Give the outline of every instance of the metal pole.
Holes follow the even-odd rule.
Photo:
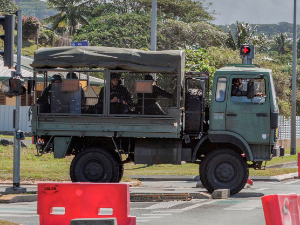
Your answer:
[[[156,29],[157,25],[156,27],[157,17],[157,0],[152,0],[152,10],[151,27],[151,51],[156,51]]]
[[[21,96],[16,96],[16,100],[15,121],[15,125],[14,144],[13,165],[13,188],[8,188],[6,189],[6,193],[22,193],[26,192],[26,188],[20,188],[20,151],[21,145],[20,141],[16,136],[19,129],[20,123],[20,112]],[[21,61],[22,39],[22,11],[20,10],[18,11],[17,12],[18,21],[17,36],[17,64],[16,68],[17,70],[15,75],[20,76],[21,76]]]
[[[291,118],[291,149],[290,153],[291,155],[295,155],[296,153],[296,83],[297,83],[296,79],[297,59],[297,37],[296,18],[296,0],[294,0],[294,15],[293,34],[293,59],[292,78],[292,97],[291,101],[292,105]]]

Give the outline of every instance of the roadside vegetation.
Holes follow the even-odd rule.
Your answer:
[[[19,223],[15,223],[10,221],[2,220],[0,220],[0,225],[21,225]]]

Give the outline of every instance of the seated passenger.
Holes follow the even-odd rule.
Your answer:
[[[51,111],[51,89],[52,85],[54,85],[58,84],[62,82],[61,76],[58,74],[52,75],[51,82],[48,87],[46,87],[43,91],[41,95],[38,99],[36,103],[39,104],[40,112],[41,113],[50,113]]]
[[[173,94],[168,92],[164,90],[158,86],[157,85],[153,85],[153,92],[151,93],[137,93],[138,99],[137,106],[137,110],[139,114],[142,114],[143,100],[143,94],[144,96],[144,114],[147,115],[164,115],[166,114],[156,100],[157,97],[160,96],[167,98],[172,98],[173,96]],[[145,80],[150,80],[154,81],[153,77],[150,75],[146,75],[145,78]]]
[[[122,85],[121,86],[120,74],[116,73],[111,73],[110,92],[110,114],[122,114],[129,113],[131,112],[131,108],[133,105],[133,103],[130,92],[127,89],[127,88]],[[100,91],[99,95],[99,99],[96,107],[98,108],[97,114],[98,113],[103,113],[103,108],[104,94],[105,88],[103,87]]]
[[[241,90],[242,84],[242,79],[240,78],[233,78],[232,83],[233,81],[231,92],[231,96],[247,96],[247,91],[243,91]]]
[[[79,91],[81,91],[77,93],[81,93],[81,110],[83,113],[85,109],[84,108],[86,104],[85,94],[83,89],[79,84]],[[73,72],[69,72],[66,76],[66,79],[73,79],[78,80],[78,78],[77,74]],[[71,99],[73,99],[77,98],[75,97],[77,96],[73,96],[73,98],[72,97],[71,95]]]

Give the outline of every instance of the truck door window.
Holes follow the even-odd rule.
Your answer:
[[[217,102],[223,102],[225,100],[226,86],[227,82],[227,78],[221,77],[219,79],[218,77],[217,84],[216,94],[215,98]]]
[[[232,79],[231,96],[231,101],[234,102],[248,102],[257,103],[261,104],[265,102],[266,96],[266,83],[264,79],[251,79],[254,83],[254,98],[252,99],[248,99],[247,96],[247,86],[250,79],[240,78],[234,78]]]

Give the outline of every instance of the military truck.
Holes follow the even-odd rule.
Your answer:
[[[155,51],[90,46],[88,47],[66,47],[42,48],[36,51],[32,65],[35,79],[41,76],[45,78],[42,87],[36,87],[34,93],[34,103],[31,108],[32,114],[32,135],[39,154],[53,152],[55,158],[63,158],[69,155],[75,155],[70,166],[70,177],[73,182],[118,182],[122,179],[125,163],[146,164],[180,164],[184,161],[199,164],[200,179],[205,188],[211,193],[216,189],[230,189],[231,194],[237,194],[246,184],[249,174],[248,168],[261,168],[262,162],[279,155],[279,149],[276,145],[278,121],[278,105],[271,70],[259,68],[250,64],[231,65],[217,70],[212,79],[212,74],[185,71],[185,52],[181,50]],[[242,94],[235,96],[232,91],[235,80],[240,80],[239,89]],[[125,93],[118,93],[112,83],[116,77],[119,86]],[[115,111],[112,105],[118,105],[123,110]],[[93,82],[91,77],[98,77],[101,82]],[[47,87],[49,88],[41,95],[39,90]],[[72,80],[68,74],[76,74]],[[53,78],[60,76],[59,83]],[[158,88],[166,94],[157,93]],[[46,92],[46,103],[42,101]],[[156,106],[156,111],[150,108]]]

